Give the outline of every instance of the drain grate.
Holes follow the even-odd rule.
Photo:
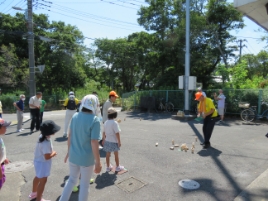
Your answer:
[[[7,173],[11,173],[23,171],[25,170],[33,167],[33,162],[31,161],[15,161],[17,162],[12,162],[6,165],[5,166],[5,172]]]
[[[201,185],[197,182],[193,180],[187,179],[183,179],[185,180],[180,180],[178,183],[181,187],[187,189],[191,190],[198,189],[200,186]]]
[[[137,179],[133,177],[131,177],[129,178],[119,182],[116,184],[120,189],[125,191],[131,193],[145,186],[147,184],[145,183],[144,182]]]

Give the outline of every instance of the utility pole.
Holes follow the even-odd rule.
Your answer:
[[[184,94],[185,96],[184,111],[185,115],[188,115],[189,113],[189,85],[190,67],[190,0],[186,0],[186,45],[185,62],[185,90]]]
[[[34,96],[36,93],[35,75],[35,68],[34,51],[34,41],[33,24],[33,11],[32,13],[33,8],[32,4],[32,0],[27,0],[27,4],[28,10],[27,8],[28,16],[27,22],[28,32],[28,44],[29,62],[29,66],[30,78],[29,83],[30,97]]]
[[[239,43],[239,60],[241,58],[242,54],[242,48],[247,46],[243,45],[242,46],[242,42],[247,40],[241,40],[240,38]]]

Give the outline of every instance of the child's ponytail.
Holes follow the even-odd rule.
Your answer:
[[[39,139],[40,144],[41,143],[45,140],[46,140],[46,136],[42,134],[40,135],[42,135]]]

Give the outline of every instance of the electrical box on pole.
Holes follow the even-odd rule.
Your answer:
[[[40,73],[42,74],[45,68],[45,65],[38,65],[37,68],[38,68]]]
[[[188,78],[189,82],[188,85],[188,89],[186,90],[196,90],[196,76],[189,76]],[[185,89],[185,77],[187,76],[179,76],[178,79],[179,89]]]

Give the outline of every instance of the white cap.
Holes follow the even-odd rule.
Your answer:
[[[69,95],[70,100],[71,99],[75,99],[75,96],[73,95]]]
[[[82,99],[80,108],[82,109],[83,107],[90,110],[95,114],[95,113],[97,109],[98,104],[98,100],[96,96],[94,95],[87,95]]]
[[[70,90],[69,95],[74,95],[74,93],[75,92],[71,91]]]

